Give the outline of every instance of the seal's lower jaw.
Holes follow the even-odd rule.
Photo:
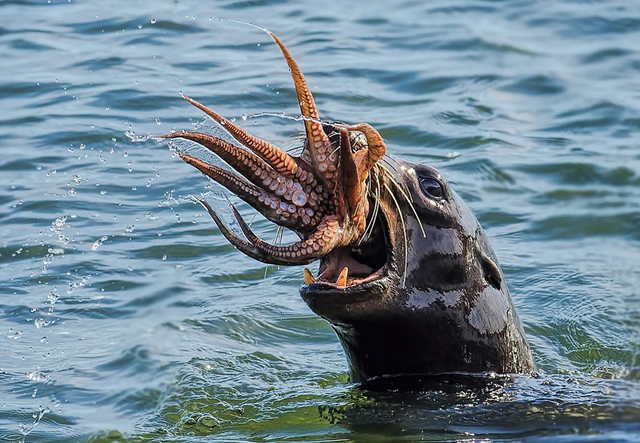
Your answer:
[[[366,239],[357,244],[339,247],[331,251],[321,259],[318,276],[315,280],[308,273],[305,277],[305,282],[300,289],[301,296],[315,313],[332,321],[343,317],[344,311],[351,304],[365,300],[380,297],[392,283],[391,272],[392,267],[393,253],[388,234],[387,223],[381,211],[376,218],[370,234]]]

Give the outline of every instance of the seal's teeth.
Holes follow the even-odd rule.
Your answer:
[[[339,276],[336,282],[337,287],[338,286],[346,286],[347,284],[348,268],[344,267]]]
[[[312,273],[308,268],[304,268],[304,281],[306,285],[309,285],[315,282],[316,281]]]

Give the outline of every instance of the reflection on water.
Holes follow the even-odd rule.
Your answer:
[[[214,440],[343,441],[638,441],[640,417],[640,271],[640,158],[637,139],[640,128],[640,8],[633,2],[559,2],[543,5],[518,1],[406,2],[348,7],[331,0],[320,8],[294,1],[128,5],[108,0],[98,4],[55,0],[0,3],[0,51],[7,67],[0,76],[0,197],[2,237],[0,244],[0,441],[201,441],[203,436]],[[191,126],[222,133],[180,97],[182,91],[287,150],[299,147],[300,122],[281,116],[296,116],[295,95],[281,53],[264,33],[226,18],[256,23],[277,32],[290,48],[306,74],[324,119],[373,123],[386,139],[392,155],[436,165],[471,206],[492,239],[542,373],[540,377],[422,379],[417,388],[380,391],[379,387],[348,384],[345,359],[329,325],[311,313],[297,295],[302,269],[267,267],[239,254],[222,237],[193,197],[203,197],[223,208],[227,197],[183,163],[165,145],[146,136]],[[272,239],[276,229],[258,218],[252,225],[263,238]]]

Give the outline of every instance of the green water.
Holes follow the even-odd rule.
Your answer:
[[[640,441],[640,4],[634,1],[408,1],[373,4],[287,1],[149,2],[15,1],[0,3],[0,441],[51,442],[346,441],[429,441],[494,442]],[[191,196],[205,194],[212,203],[224,208],[225,200],[199,173],[175,158],[165,143],[132,141],[137,136],[193,127],[217,129],[179,97],[181,90],[281,147],[296,148],[301,123],[259,113],[298,113],[289,73],[275,44],[260,30],[223,19],[248,21],[273,30],[288,45],[306,75],[323,118],[353,122],[368,121],[381,131],[392,155],[436,165],[471,206],[485,228],[498,255],[542,374],[539,378],[519,377],[484,387],[450,386],[427,392],[373,394],[348,383],[346,361],[329,325],[312,314],[297,295],[303,269],[266,267],[233,250]],[[275,236],[274,226],[260,220],[253,225],[265,240]]]

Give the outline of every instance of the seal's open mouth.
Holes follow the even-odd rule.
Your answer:
[[[360,242],[352,245],[343,246],[336,248],[321,258],[317,278],[314,278],[310,271],[305,268],[305,289],[307,294],[329,290],[333,292],[337,290],[353,290],[357,287],[383,278],[388,275],[389,265],[391,258],[391,248],[387,233],[387,228],[382,214],[378,213],[377,217],[370,223],[373,223],[369,236]]]
[[[318,279],[305,269],[305,283],[309,292],[355,288],[383,278],[388,270],[391,256],[385,219],[380,208],[379,196],[385,184],[383,168],[379,163],[386,151],[384,141],[378,132],[368,124],[347,125],[320,121],[314,101],[301,71],[282,42],[271,34],[283,53],[292,74],[306,132],[305,147],[300,157],[293,157],[272,144],[251,135],[238,126],[201,104],[185,96],[186,100],[209,115],[240,143],[240,147],[208,134],[197,132],[177,132],[159,137],[166,138],[184,138],[198,143],[215,153],[239,174],[207,163],[184,152],[180,153],[180,158],[224,186],[264,215],[269,221],[292,230],[300,236],[299,242],[282,246],[270,244],[257,237],[236,209],[232,208],[245,239],[232,232],[207,202],[202,202],[228,241],[248,256],[267,263],[281,265],[299,265],[321,260]]]

